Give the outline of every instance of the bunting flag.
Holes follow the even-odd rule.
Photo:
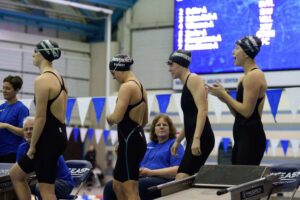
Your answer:
[[[215,143],[214,148],[218,151],[221,140],[221,137],[217,136],[215,136]]]
[[[87,128],[80,128],[80,137],[82,143],[83,141],[84,143],[85,139],[87,132]]]
[[[82,127],[84,124],[84,123],[87,113],[91,99],[91,97],[78,97],[77,99],[77,103],[78,107],[79,115]]]
[[[160,94],[156,95],[156,97],[158,102],[160,113],[166,113],[166,111],[168,107],[170,99],[170,96],[172,95],[168,94]]]
[[[289,143],[289,140],[281,140],[280,142],[283,149],[284,155],[286,156],[287,151]]]
[[[230,89],[229,94],[233,99],[236,99],[237,93],[237,91],[235,90],[231,90]]]
[[[118,140],[118,134],[116,130],[110,130],[110,136],[112,144],[113,145],[115,145]]]
[[[1,105],[7,101],[3,99],[0,99],[0,105]],[[20,99],[20,101],[21,101],[21,100]]]
[[[270,139],[270,142],[272,150],[272,155],[275,156],[276,154],[276,150],[278,146],[280,141],[278,140],[280,139]]]
[[[145,136],[147,144],[150,142],[151,142],[150,139],[150,132],[146,132],[145,130]]]
[[[286,88],[285,91],[286,96],[288,101],[290,105],[291,111],[293,115],[293,117],[296,117],[297,112],[299,107],[300,101],[300,88]]]
[[[66,127],[67,139],[69,140],[71,134],[73,129],[72,127]]]
[[[101,129],[95,129],[95,135],[96,143],[99,144],[101,137],[103,133],[103,130]]]
[[[67,124],[71,123],[70,122],[71,117],[73,108],[76,100],[76,98],[68,98],[67,102],[66,115]]]
[[[73,128],[73,138],[76,143],[78,140],[79,132],[80,132],[79,128]]]
[[[93,103],[96,116],[97,123],[99,124],[102,114],[104,105],[105,103],[105,98],[103,97],[93,97],[92,100]]]
[[[93,138],[94,133],[94,129],[92,128],[88,128],[87,133],[88,139],[90,142]]]
[[[150,94],[147,95],[148,109],[148,118],[150,118],[151,111],[153,102],[154,100],[154,96],[156,95]]]
[[[29,110],[30,110],[32,102],[33,102],[33,99],[22,99],[20,100],[28,109]]]
[[[230,138],[222,138],[223,147],[225,154],[227,152],[229,144],[231,140]]]
[[[107,146],[109,144],[108,137],[110,133],[110,131],[108,130],[103,130],[103,134],[105,143]]]
[[[268,138],[266,141],[266,149],[265,150],[266,154],[268,154],[268,150],[270,145],[270,140]]]
[[[111,96],[107,98],[107,110],[108,108],[107,112],[109,112],[106,114],[110,114],[113,113],[114,110],[116,105],[117,97],[118,96]]]
[[[212,95],[209,95],[208,97],[210,102],[212,102],[214,108],[214,112],[216,116],[218,122],[220,121],[223,108],[224,103],[219,100],[220,99]]]
[[[299,150],[299,148],[300,140],[296,139],[292,139],[291,141],[290,139],[292,149],[293,151],[294,157],[297,157]]]
[[[279,103],[282,92],[282,89],[273,89],[271,90],[267,90],[267,95],[269,102],[272,114],[275,121],[276,123],[276,117]]]
[[[176,105],[179,116],[181,120],[181,123],[183,123],[184,119],[183,112],[181,108],[181,93],[174,93],[176,94],[172,94],[172,96]]]
[[[184,148],[185,150],[186,147],[186,142],[187,144],[186,139],[185,137],[181,140],[181,144]]]

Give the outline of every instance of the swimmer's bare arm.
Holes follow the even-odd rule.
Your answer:
[[[178,155],[177,154],[177,150],[180,145],[181,142],[185,136],[185,132],[184,127],[177,136],[177,137],[171,148],[171,154],[174,156]]]
[[[132,95],[132,91],[129,84],[123,83],[120,87],[118,95],[118,98],[115,109],[114,109],[113,113],[107,116],[107,122],[111,125],[119,123],[123,118],[130,101],[130,99]]]
[[[202,79],[197,75],[192,75],[191,77],[190,75],[190,80],[187,84],[188,87],[191,92],[192,95],[197,108],[198,109],[196,122],[196,126],[193,138],[193,142],[191,148],[192,153],[194,156],[201,155],[200,140],[202,134],[208,113],[208,109],[207,92],[205,85]]]
[[[46,122],[46,118],[47,106],[50,90],[48,86],[48,81],[45,81],[45,79],[41,74],[35,81],[34,86],[36,105],[36,111],[35,118],[30,146],[29,151],[28,149],[27,155],[31,158],[33,158],[35,153],[35,148],[43,129]]]

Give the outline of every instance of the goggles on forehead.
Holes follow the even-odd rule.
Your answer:
[[[167,60],[167,65],[172,65],[173,63],[173,62],[169,60],[168,62]]]
[[[42,51],[46,51],[59,50],[59,48],[54,48],[48,49],[50,48],[45,49],[41,49],[35,48],[34,51],[36,53]]]

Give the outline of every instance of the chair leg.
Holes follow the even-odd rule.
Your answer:
[[[299,186],[296,188],[295,188],[291,197],[290,200],[293,200],[296,192],[298,190]]]

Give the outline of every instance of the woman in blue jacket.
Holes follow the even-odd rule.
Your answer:
[[[29,111],[27,107],[23,103],[17,99],[17,95],[21,88],[23,83],[22,78],[18,76],[14,76],[8,75],[10,76],[5,77],[3,81],[3,89],[2,87],[3,94],[3,98],[7,101],[0,105],[0,163],[14,163],[16,160],[16,152],[19,145],[24,142],[23,135],[22,125],[24,118],[29,115]]]

